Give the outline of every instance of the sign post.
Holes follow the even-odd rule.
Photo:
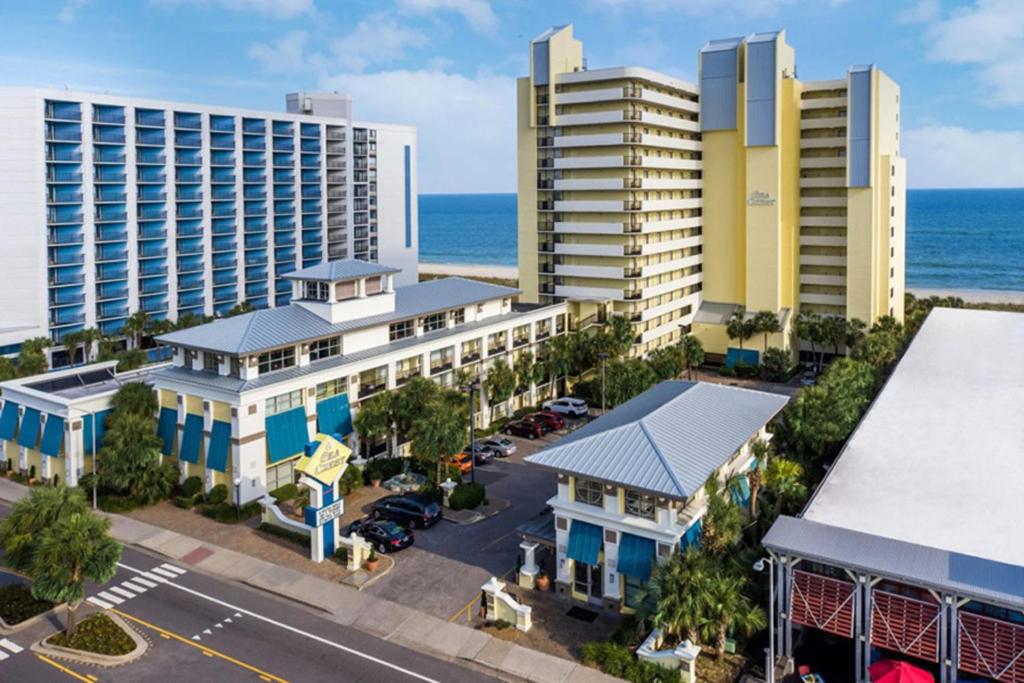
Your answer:
[[[337,483],[347,467],[352,451],[337,438],[320,433],[305,447],[305,453],[296,466],[296,470],[302,474],[300,481],[310,489],[310,504],[304,510],[304,522],[313,529],[311,535],[311,560],[319,562],[334,554],[340,538],[339,519],[344,511],[344,502],[339,494]]]

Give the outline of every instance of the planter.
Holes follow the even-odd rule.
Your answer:
[[[540,574],[536,579],[536,586],[537,590],[547,592],[550,588],[550,578],[544,574]]]
[[[365,565],[366,569],[370,572],[376,571],[379,566],[380,562],[379,558],[365,561]]]
[[[663,648],[664,640],[659,629],[654,629],[637,649],[636,654],[638,659],[670,670],[678,670],[684,683],[691,683],[696,681],[696,675],[695,662],[700,652],[700,648],[687,640],[670,649]]]
[[[373,488],[380,488],[381,483],[381,479],[377,478],[378,479],[371,479],[371,484]]]
[[[139,658],[147,651],[149,646],[148,642],[116,614],[105,611],[103,613],[112,620],[131,637],[135,644],[135,650],[123,655],[105,655],[78,650],[60,646],[46,644],[47,637],[42,640],[31,645],[30,649],[35,652],[82,663],[109,667],[122,665]]]

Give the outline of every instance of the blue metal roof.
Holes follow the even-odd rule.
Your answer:
[[[525,460],[552,469],[682,499],[688,498],[700,489],[710,474],[723,465],[762,427],[787,404],[787,396],[715,384],[678,381],[667,381],[659,384]]]
[[[159,336],[158,342],[235,355],[257,352],[291,344],[327,337],[345,332],[383,324],[488,300],[517,295],[520,290],[468,279],[449,277],[395,289],[395,310],[377,315],[334,323],[296,303],[281,307],[259,310]]]
[[[321,263],[314,266],[293,271],[282,277],[295,280],[338,281],[401,272],[400,269],[384,265],[353,259],[346,259]]]

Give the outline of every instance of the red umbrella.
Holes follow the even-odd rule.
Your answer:
[[[886,660],[880,660],[870,666],[868,670],[871,680],[875,683],[934,683],[934,676],[927,671],[904,661]]]

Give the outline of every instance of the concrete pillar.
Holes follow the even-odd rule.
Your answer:
[[[622,597],[620,587],[620,582],[618,570],[618,552],[621,541],[621,533],[616,531],[610,533],[606,530],[601,530],[604,537],[604,561],[602,582],[604,602],[606,607],[617,611]],[[614,542],[610,542],[610,535],[614,535]]]
[[[70,487],[78,486],[78,482],[79,478],[78,474],[80,468],[84,468],[84,461],[80,439],[75,439],[76,434],[81,436],[81,430],[76,431],[72,429],[72,422],[69,417],[65,422],[64,447],[65,473],[64,477],[66,485]],[[2,453],[2,446],[0,446],[0,453]]]
[[[539,544],[528,541],[522,541],[519,546],[523,553],[523,562],[519,571],[518,582],[521,587],[531,589],[535,587],[536,579],[540,571],[540,567],[536,563],[536,551]]]

